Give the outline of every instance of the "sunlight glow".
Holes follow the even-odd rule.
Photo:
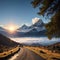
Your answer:
[[[15,33],[16,29],[18,28],[17,25],[13,24],[14,23],[10,23],[5,26],[5,27],[10,34]]]
[[[15,32],[16,28],[13,26],[9,26],[8,30],[10,30],[8,31],[12,33]]]

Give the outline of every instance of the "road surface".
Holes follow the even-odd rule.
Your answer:
[[[14,55],[16,56],[12,56],[10,59],[7,60],[46,60],[44,59],[35,53],[26,48],[22,47],[24,48],[20,48],[22,49],[16,54]]]

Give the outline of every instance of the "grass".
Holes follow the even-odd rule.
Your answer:
[[[7,57],[7,56],[12,54],[19,50],[19,46],[18,46],[14,48],[8,51],[7,51],[0,53],[0,58],[2,58]]]
[[[37,47],[25,47],[31,50],[42,57],[47,60],[60,60],[60,54],[58,53],[51,52],[51,51],[43,48]]]

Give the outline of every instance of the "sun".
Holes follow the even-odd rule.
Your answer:
[[[17,25],[13,24],[14,23],[10,23],[5,26],[5,27],[7,31],[11,34],[16,32],[17,28]]]
[[[12,33],[14,33],[16,29],[15,26],[9,26],[8,31]]]

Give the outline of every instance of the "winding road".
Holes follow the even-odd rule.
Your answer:
[[[35,53],[24,47],[22,48],[21,49],[17,54],[16,54],[9,59],[7,60],[46,60],[44,59]]]

